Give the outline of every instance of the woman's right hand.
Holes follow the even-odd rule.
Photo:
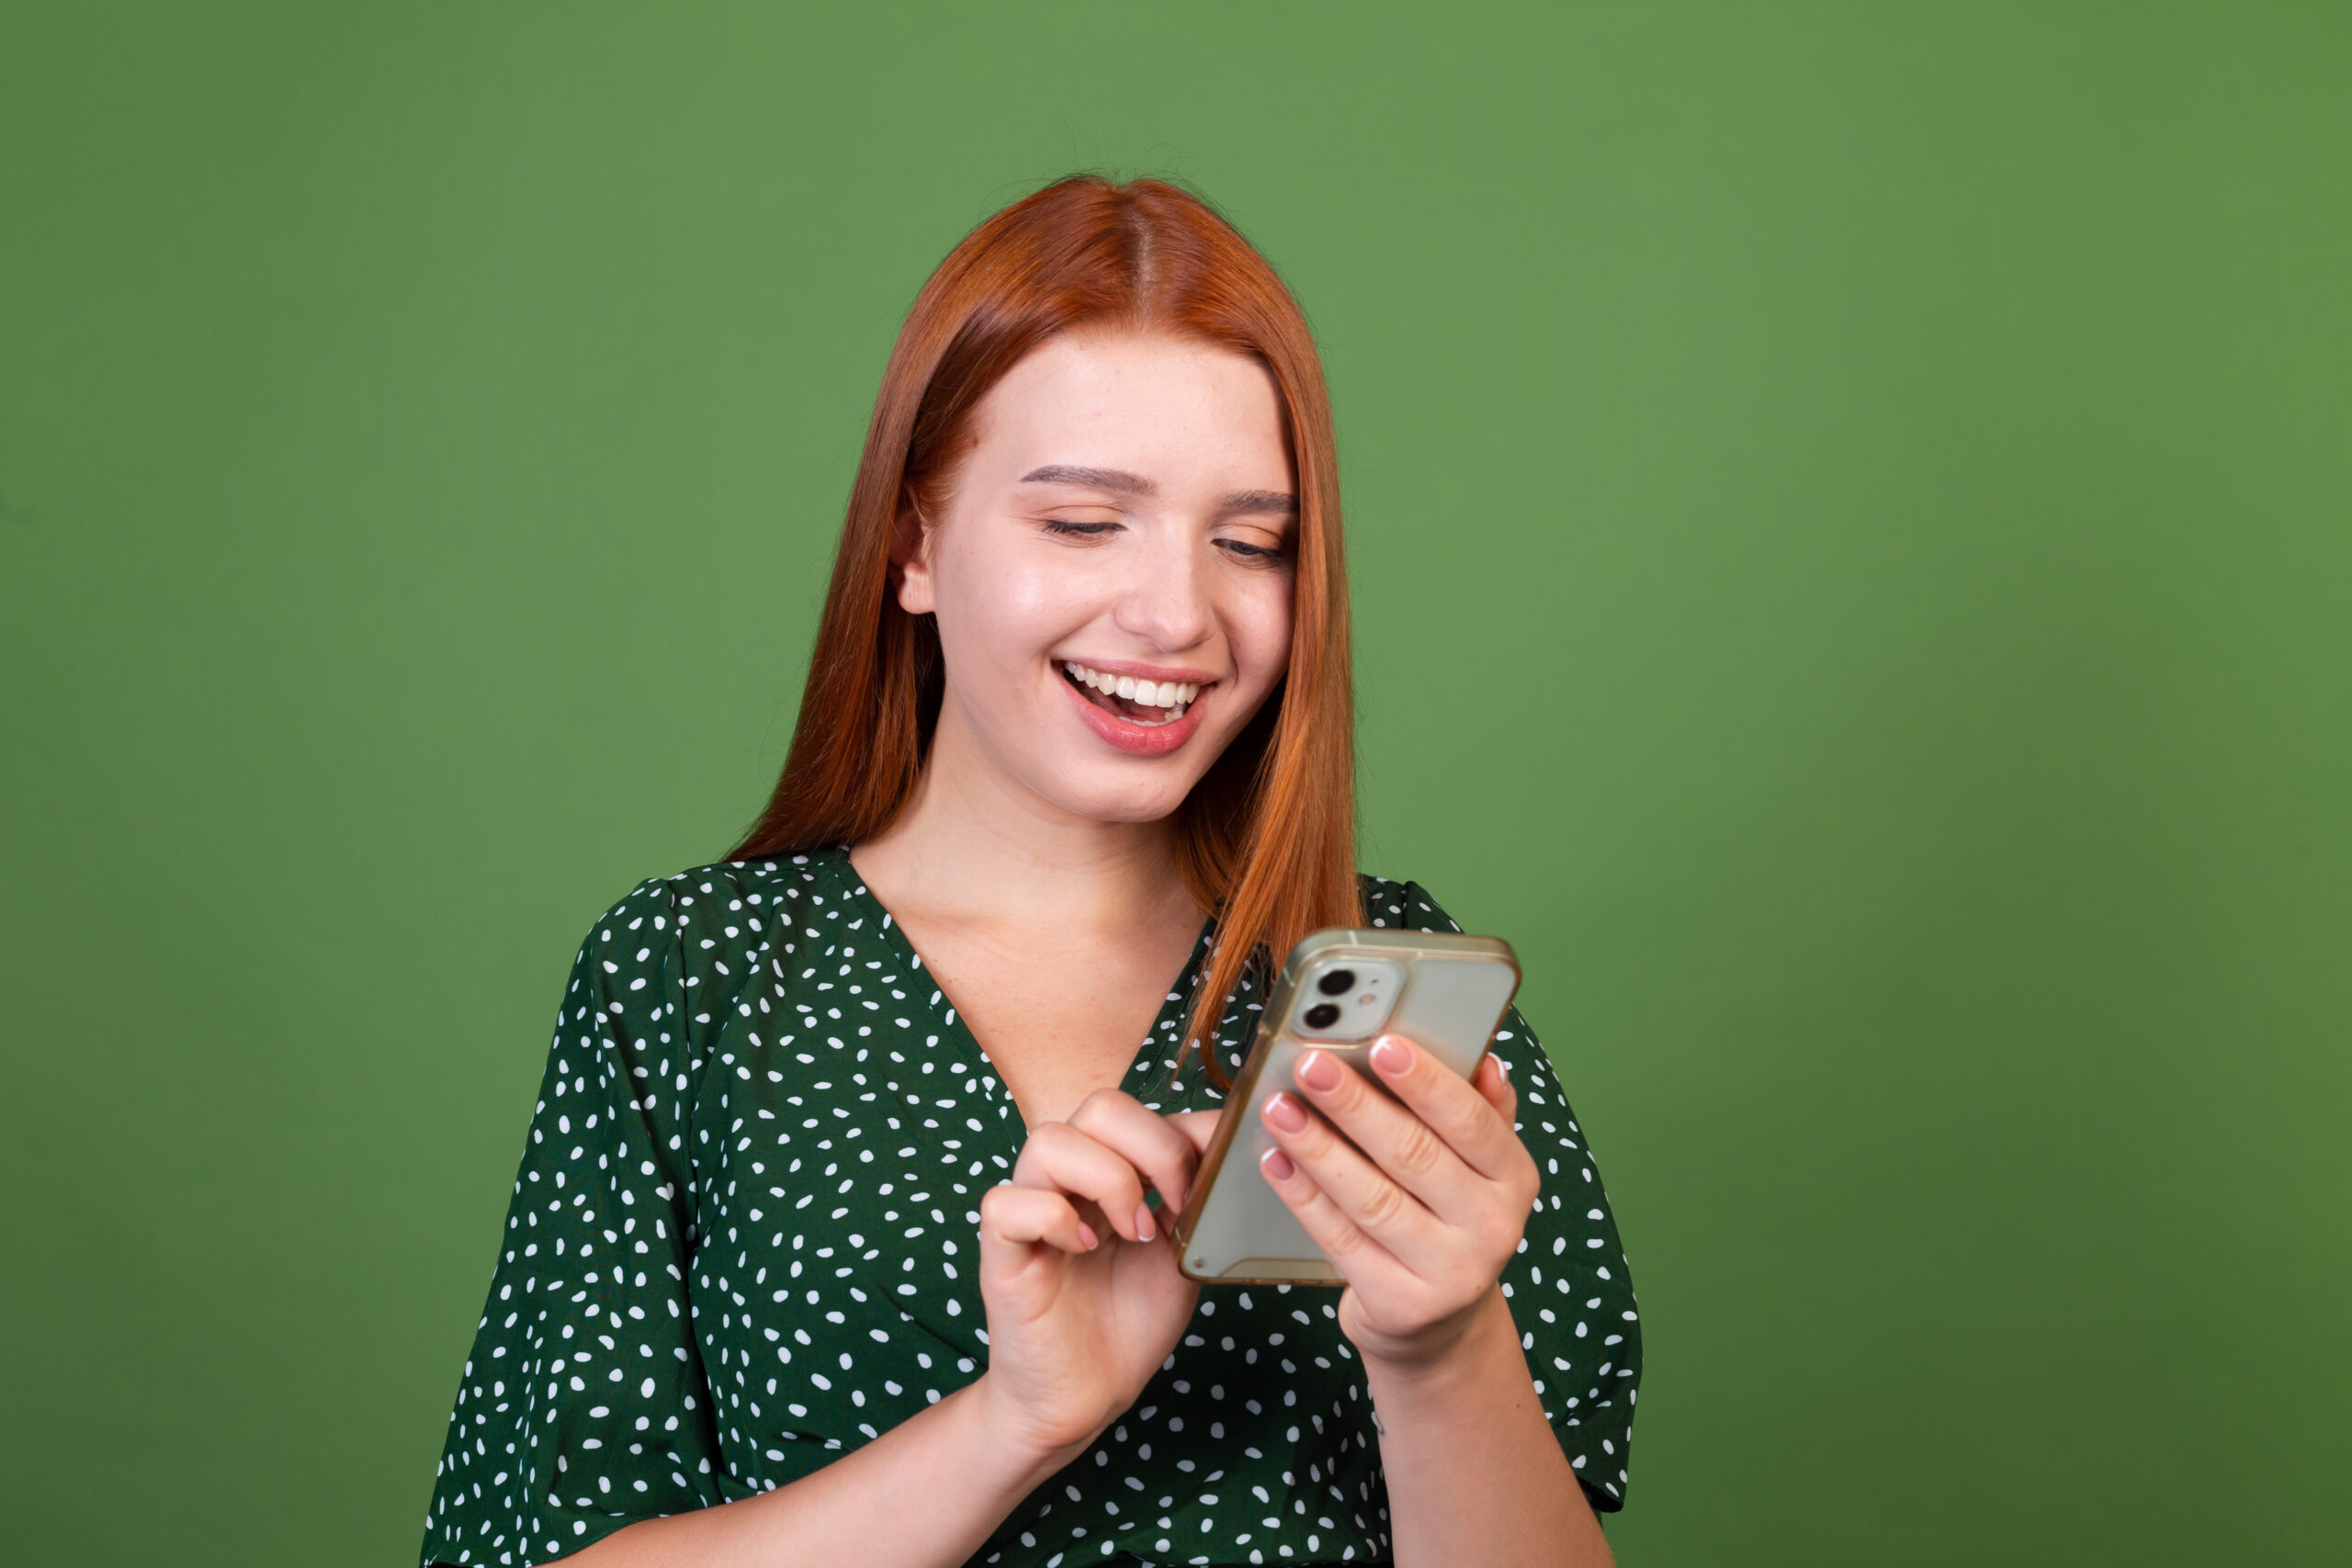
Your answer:
[[[1194,1308],[1199,1287],[1180,1273],[1159,1217],[1180,1213],[1215,1116],[1162,1117],[1123,1092],[1105,1089],[1090,1095],[1066,1122],[1046,1122],[1031,1131],[1009,1182],[990,1189],[980,1200],[979,1278],[989,1326],[989,1366],[974,1392],[984,1393],[991,1423],[1007,1441],[1064,1463],[1130,1405],[1171,1350]],[[1146,1185],[1158,1189],[1162,1205],[1157,1215],[1143,1202]]]

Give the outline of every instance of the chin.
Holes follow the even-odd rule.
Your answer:
[[[1137,778],[1122,768],[1108,777],[1075,777],[1082,770],[1073,770],[1049,781],[1041,781],[1037,792],[1057,806],[1078,816],[1103,822],[1143,823],[1160,821],[1176,812],[1198,779],[1188,772],[1181,781],[1162,778]]]
[[[1166,797],[1137,800],[1131,791],[1114,795],[1065,794],[1054,796],[1056,803],[1075,814],[1098,821],[1125,823],[1145,823],[1160,821],[1172,815],[1185,798],[1182,793]]]

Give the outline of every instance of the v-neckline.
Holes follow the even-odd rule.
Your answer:
[[[927,976],[939,997],[949,1043],[959,1043],[970,1055],[989,1084],[992,1096],[999,1097],[1021,1129],[1019,1142],[1024,1142],[1030,1130],[1025,1114],[988,1053],[978,1043],[945,986],[914,945],[899,921],[867,884],[844,847],[838,852],[852,884],[850,897],[862,901],[871,914],[878,916],[882,937],[914,971]],[[1147,1054],[1157,1049],[1162,1031],[1172,1016],[1181,1021],[1188,1006],[1214,935],[1215,917],[1205,919],[1181,970],[1167,988],[1161,1005],[1114,1085],[1128,1090]]]

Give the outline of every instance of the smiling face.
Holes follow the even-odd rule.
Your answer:
[[[900,569],[899,604],[911,614],[935,614],[946,675],[933,762],[985,769],[993,781],[1051,808],[1093,820],[1139,822],[1166,818],[1272,693],[1286,668],[1291,637],[1295,488],[1272,378],[1253,359],[1211,346],[1157,335],[1057,337],[1021,361],[983,399],[951,495]]]

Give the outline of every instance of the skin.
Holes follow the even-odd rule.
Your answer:
[[[1012,1176],[980,1201],[979,1280],[991,1339],[989,1367],[975,1382],[808,1478],[742,1502],[629,1526],[575,1556],[582,1565],[960,1565],[1015,1506],[1124,1413],[1180,1337],[1198,1297],[1154,1225],[1146,1190],[1181,1208],[1216,1117],[1155,1114],[1117,1089],[1205,919],[1182,888],[1170,814],[1281,681],[1291,629],[1292,476],[1270,378],[1252,360],[1195,344],[1127,334],[1055,339],[1017,366],[988,396],[942,516],[907,515],[896,576],[902,606],[938,617],[947,690],[926,772],[898,823],[852,853],[869,887],[899,920],[999,1070],[1029,1129]],[[1346,1277],[1340,1325],[1361,1354],[1379,1418],[1399,1565],[1609,1563],[1607,1543],[1544,1418],[1498,1280],[1536,1197],[1538,1172],[1513,1129],[1514,1093],[1491,1060],[1467,1083],[1391,1036],[1373,1055],[1392,1099],[1313,1053],[1265,1113],[1277,1145],[1261,1169]],[[1068,661],[1204,683],[1195,711],[1157,734],[1090,715],[1061,671]]]

